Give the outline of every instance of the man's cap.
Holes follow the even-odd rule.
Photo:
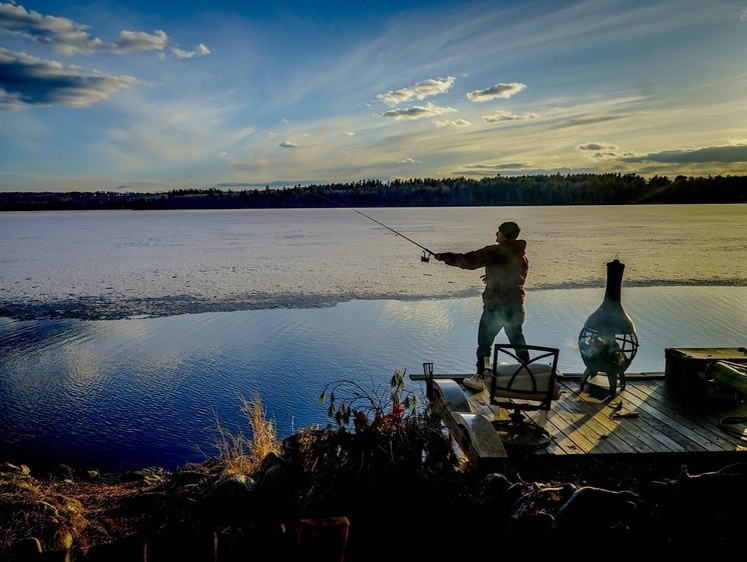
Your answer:
[[[508,221],[510,222],[505,222],[500,225],[498,230],[508,239],[513,239],[517,238],[521,230],[520,226],[516,222]]]

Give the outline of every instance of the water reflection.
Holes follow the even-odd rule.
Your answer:
[[[104,321],[65,320],[25,321],[0,320],[0,456],[27,460],[35,455],[98,466],[178,466],[215,452],[209,443],[216,423],[248,433],[248,426],[240,411],[242,397],[260,396],[281,437],[315,423],[327,424],[326,409],[315,400],[325,383],[347,378],[371,389],[386,384],[396,368],[421,373],[423,361],[433,361],[437,372],[472,372],[480,297],[461,299],[401,301],[354,301],[323,309],[278,309]],[[629,371],[664,371],[665,347],[736,347],[745,345],[747,287],[652,287],[623,289],[626,309],[635,320],[641,345]],[[535,344],[560,347],[561,371],[582,373],[584,366],[577,349],[577,338],[586,318],[598,305],[604,289],[530,291],[527,302],[526,337]]]

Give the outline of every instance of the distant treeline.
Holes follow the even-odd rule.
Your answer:
[[[0,211],[125,209],[140,210],[184,209],[245,209],[300,208],[339,206],[358,207],[500,206],[609,205],[648,204],[743,203],[747,201],[747,176],[677,177],[672,181],[665,176],[654,176],[648,180],[636,174],[604,174],[532,175],[513,177],[498,176],[476,180],[464,178],[395,180],[391,181],[369,180],[346,183],[241,190],[205,189],[182,189],[159,193],[83,192],[18,192],[0,193]]]

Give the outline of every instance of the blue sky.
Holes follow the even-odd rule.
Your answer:
[[[214,0],[210,2],[0,0],[0,191],[162,191],[191,188],[231,189],[362,180],[617,172],[668,176],[747,175],[747,1],[719,0],[440,1],[270,2]]]

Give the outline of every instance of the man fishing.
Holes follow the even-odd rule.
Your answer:
[[[490,357],[494,339],[503,328],[511,345],[527,345],[523,332],[525,292],[524,287],[529,267],[529,261],[526,251],[527,241],[517,239],[521,229],[517,223],[509,221],[501,224],[496,233],[496,243],[467,253],[458,253],[448,252],[433,254],[436,259],[448,265],[472,270],[484,267],[486,272],[482,277],[486,284],[482,295],[483,309],[479,324],[477,340],[477,374],[464,379],[463,384],[475,390],[484,390],[484,380],[483,373]],[[529,361],[527,350],[521,350],[516,353],[523,360]]]

